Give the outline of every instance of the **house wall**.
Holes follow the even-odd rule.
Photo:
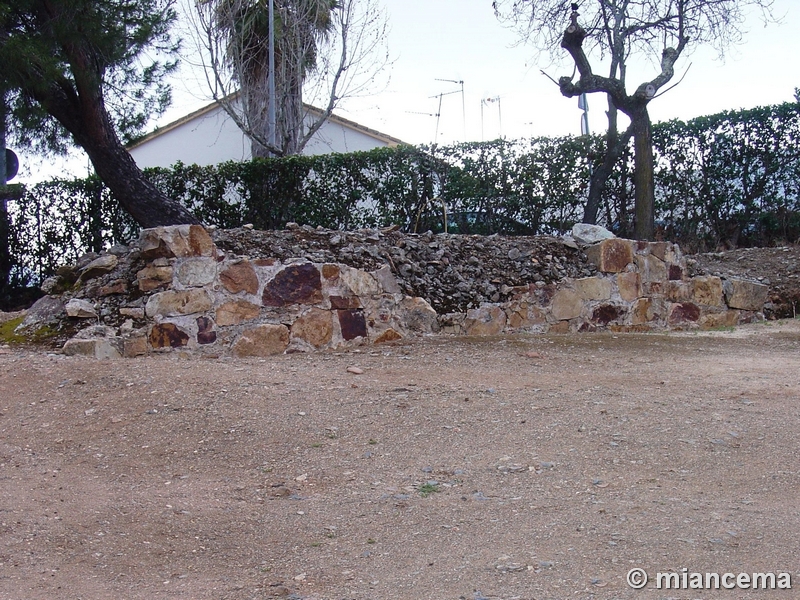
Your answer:
[[[238,161],[251,159],[250,141],[219,106],[177,125],[167,126],[166,130],[130,149],[130,153],[140,168],[157,167],[168,167],[179,161],[185,164],[210,165],[231,160]],[[305,147],[303,155],[316,155],[339,152],[365,151],[389,145],[386,141],[336,120],[328,120],[318,131]]]
[[[140,168],[159,167],[168,167],[179,161],[185,164],[194,164],[205,166],[231,160],[242,161],[250,158],[250,143],[221,108],[217,107],[195,118],[174,126],[168,130],[130,149],[130,153]]]

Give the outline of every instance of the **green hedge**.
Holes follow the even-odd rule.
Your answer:
[[[229,229],[249,223],[260,229],[282,228],[289,221],[336,229],[400,225],[405,231],[445,230],[461,233],[560,234],[580,220],[588,191],[590,168],[602,158],[602,138],[584,136],[460,144],[446,147],[395,147],[363,152],[222,163],[212,167],[178,164],[169,169],[148,169],[147,173],[167,195],[181,200],[206,223]],[[727,112],[686,122],[674,121],[654,125],[656,164],[656,218],[660,234],[693,251],[728,245],[767,245],[800,239],[800,110],[796,102],[744,111]],[[32,284],[84,253],[131,239],[138,228],[119,208],[108,191],[96,178],[80,180],[54,180],[27,188],[21,200],[10,204],[11,228],[12,284]],[[600,222],[623,237],[632,233],[632,154],[628,152],[612,175],[601,203]]]

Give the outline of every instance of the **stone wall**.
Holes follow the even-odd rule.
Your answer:
[[[515,288],[497,280],[505,299],[460,312],[438,315],[425,299],[404,294],[389,263],[369,272],[338,263],[316,262],[303,258],[244,257],[219,248],[203,227],[189,225],[143,230],[137,244],[92,257],[64,270],[42,287],[50,294],[38,302],[18,329],[24,330],[46,320],[66,322],[81,330],[64,345],[64,353],[109,357],[180,351],[209,356],[264,356],[288,352],[322,350],[369,343],[378,344],[436,332],[482,336],[513,332],[645,331],[668,328],[713,328],[730,326],[760,318],[768,287],[754,282],[708,276],[689,277],[680,248],[670,243],[606,239],[577,253],[595,275],[548,282],[542,279]],[[550,256],[529,256],[528,261],[555,260]]]
[[[383,343],[438,330],[437,315],[425,300],[403,295],[387,266],[371,273],[339,264],[317,264],[304,260],[252,259],[220,252],[202,226],[177,226],[143,230],[136,250],[120,259],[112,255],[102,256],[78,271],[79,293],[65,304],[67,317],[99,324],[87,327],[64,345],[64,353],[112,357],[118,355],[129,357],[155,352],[184,351],[213,356],[256,357],[295,351],[312,351],[366,343]],[[102,317],[105,323],[123,322],[118,328],[98,323]],[[124,275],[134,265],[135,281]]]
[[[462,313],[451,313],[440,317],[441,331],[448,333],[474,335],[490,335],[514,332],[587,332],[601,330],[640,332],[661,329],[709,329],[732,326],[762,318],[761,312],[767,299],[768,286],[757,283],[733,278],[725,280],[712,276],[688,277],[686,261],[678,246],[667,242],[639,242],[617,238],[604,240],[586,248],[586,255],[598,272],[594,276],[576,279],[566,278],[557,283],[540,283],[514,288],[511,299],[501,304],[486,304]]]

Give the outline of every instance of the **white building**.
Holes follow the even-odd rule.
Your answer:
[[[242,161],[251,159],[251,142],[237,126],[218,103],[215,102],[152,132],[127,148],[140,168],[157,167],[168,167],[179,161],[185,164],[212,165],[227,161]],[[302,151],[306,155],[316,155],[336,152],[341,153],[370,150],[379,147],[394,147],[404,142],[333,114],[320,128]],[[322,111],[306,105],[307,119],[317,118]]]

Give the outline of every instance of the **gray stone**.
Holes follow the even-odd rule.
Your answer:
[[[17,332],[51,323],[57,322],[61,317],[65,315],[65,304],[61,299],[50,296],[44,296],[38,300],[28,310],[25,318],[22,322],[16,329]]]
[[[66,304],[65,309],[68,317],[77,318],[98,318],[97,312],[92,304],[86,300],[73,298]]]
[[[80,281],[86,281],[90,279],[110,272],[114,270],[118,264],[119,260],[114,254],[108,254],[99,257],[92,261],[81,270],[79,277]]]
[[[402,291],[398,283],[389,266],[388,265],[370,273],[386,293],[395,294],[400,294]]]
[[[213,282],[217,273],[217,262],[214,258],[198,257],[184,259],[177,267],[177,279],[182,285],[190,287],[198,287],[207,285]]]
[[[572,227],[572,237],[579,245],[587,246],[595,244],[603,240],[615,238],[614,234],[605,228],[597,225],[578,223]]]

